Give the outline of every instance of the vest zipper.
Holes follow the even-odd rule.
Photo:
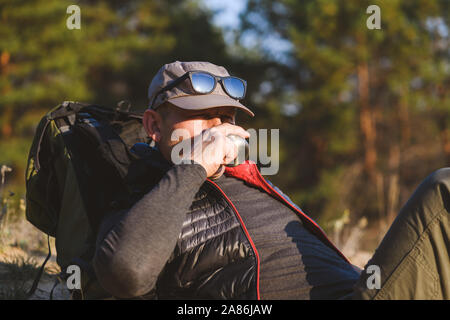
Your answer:
[[[234,205],[222,189],[215,183],[212,180],[208,179],[206,180],[215,188],[221,192],[225,199],[231,206],[234,211],[236,216],[240,222],[240,224],[251,246],[256,258],[257,276],[256,280],[257,294],[257,300],[260,300],[260,290],[259,286],[260,270],[260,260],[258,252],[254,243],[250,236],[246,227],[238,211]]]

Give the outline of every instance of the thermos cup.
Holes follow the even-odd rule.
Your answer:
[[[231,162],[227,164],[225,165],[229,167],[234,167],[239,165],[245,162],[249,157],[249,145],[246,139],[243,138],[237,135],[228,135],[227,138],[231,140],[235,145],[237,148],[238,152],[238,156]]]

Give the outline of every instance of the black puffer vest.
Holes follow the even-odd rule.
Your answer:
[[[215,185],[207,180],[196,195],[188,213],[176,246],[172,255],[159,277],[156,286],[156,292],[159,299],[257,299],[257,271],[258,261],[251,242],[237,213],[232,205]]]
[[[188,212],[176,245],[172,254],[159,276],[155,288],[146,298],[167,299],[259,299],[259,258],[257,250],[243,222],[239,213],[223,191],[212,181],[207,179],[196,194]],[[257,187],[273,196],[298,213],[307,228],[326,244],[338,252],[344,259],[348,261],[328,239],[320,227],[297,207],[292,201],[277,188],[262,177],[255,163],[249,161],[236,167],[226,169],[224,174],[243,180],[249,185]],[[167,168],[159,163],[155,166],[155,158],[147,158],[147,168],[152,168],[155,183],[161,178]],[[170,194],[166,200],[170,202]]]

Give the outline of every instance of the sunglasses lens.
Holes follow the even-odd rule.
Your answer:
[[[240,99],[244,98],[245,92],[245,86],[242,80],[237,78],[232,77],[228,77],[228,78],[223,79],[223,82],[225,87],[227,91],[230,96],[236,99]]]
[[[191,75],[192,79],[192,84],[195,91],[199,93],[208,93],[212,91],[214,87],[215,83],[215,78],[210,75],[202,73],[194,73]]]

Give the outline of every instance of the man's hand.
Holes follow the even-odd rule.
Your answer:
[[[221,166],[231,162],[238,156],[238,151],[234,144],[227,136],[231,134],[237,135],[243,138],[249,138],[249,133],[247,132],[241,127],[227,123],[223,123],[223,124],[204,130],[200,136],[194,137],[194,143],[191,151],[191,155],[183,158],[193,160],[203,166],[207,173],[207,177],[211,177],[218,171]]]

